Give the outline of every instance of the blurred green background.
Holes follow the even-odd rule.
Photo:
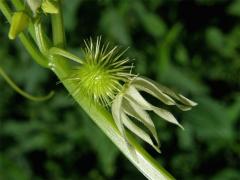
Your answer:
[[[240,0],[197,0],[193,1],[167,0],[78,0],[64,0],[64,14],[68,45],[70,51],[78,53],[83,43],[83,39],[100,35],[105,39],[125,47],[130,47],[127,55],[133,59],[136,66],[135,72],[142,74],[176,90],[199,103],[197,107],[188,112],[181,112],[176,109],[171,109],[184,127],[185,131],[154,116],[153,119],[156,124],[162,144],[162,154],[158,154],[148,145],[142,144],[166,169],[178,179],[240,180],[240,30]],[[143,175],[129,162],[77,105],[61,85],[56,85],[57,79],[50,71],[42,68],[35,64],[18,41],[10,41],[7,37],[9,25],[0,13],[0,65],[23,89],[35,95],[45,94],[54,88],[56,95],[47,102],[39,103],[29,101],[14,92],[0,76],[0,180],[22,180],[35,179],[68,180],[87,179],[91,180],[120,179],[145,179]]]

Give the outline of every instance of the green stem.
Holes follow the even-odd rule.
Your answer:
[[[1,2],[0,0],[0,9],[3,14],[6,18],[8,22],[11,22],[12,13],[10,9],[6,3],[6,2],[2,0]]]
[[[61,0],[59,0],[57,3],[58,7],[57,8],[59,9],[59,13],[55,14],[52,14],[51,16],[53,37],[53,43],[55,47],[59,47],[64,48],[65,46],[65,32],[63,22],[63,18],[61,6],[62,5]]]
[[[40,50],[43,54],[47,55],[47,53],[49,49],[49,44],[43,34],[44,34],[43,31],[42,22],[41,24],[40,20],[36,20],[36,22],[34,24],[35,33],[36,37],[36,41]]]

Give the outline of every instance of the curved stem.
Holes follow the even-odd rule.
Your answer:
[[[50,99],[54,94],[54,93],[52,90],[48,95],[40,97],[39,97],[31,95],[22,90],[12,81],[1,67],[0,68],[0,76],[2,76],[11,87],[17,92],[26,98],[34,101],[44,101]]]

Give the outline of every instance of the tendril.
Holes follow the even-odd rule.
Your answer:
[[[48,95],[44,96],[35,96],[31,95],[28,93],[19,88],[13,81],[5,72],[0,66],[0,76],[2,76],[5,81],[18,93],[24,97],[33,101],[45,101],[49,99],[54,95],[54,91],[51,91]]]

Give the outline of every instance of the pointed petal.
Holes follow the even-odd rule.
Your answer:
[[[169,122],[177,125],[181,128],[184,129],[179,123],[173,115],[172,113],[164,109],[156,107],[153,107],[153,111],[159,116],[165,120]]]
[[[126,92],[125,98],[129,99],[129,100],[138,104],[143,108],[145,109],[143,110],[151,110],[151,106],[153,106],[147,102],[138,91],[134,86],[129,86],[129,87]]]
[[[180,101],[187,105],[194,106],[195,106],[199,103],[193,102],[195,101],[190,100],[182,95],[180,94],[178,94],[178,97],[182,100]]]
[[[177,107],[183,111],[187,111],[192,109],[192,106],[188,106],[180,104],[176,104]]]
[[[159,141],[157,135],[156,129],[154,125],[152,120],[147,112],[143,110],[140,106],[132,102],[130,102],[125,99],[123,99],[123,108],[124,112],[138,120],[146,126],[152,134],[159,146]]]
[[[151,145],[156,151],[160,153],[160,148],[155,145],[154,144],[152,140],[148,134],[136,125],[129,119],[125,113],[122,113],[122,120],[124,125],[131,131],[144,141]]]
[[[190,100],[182,95],[177,93],[170,89],[162,85],[158,84],[154,82],[152,83],[155,83],[162,92],[170,96],[183,104],[183,105],[190,106],[192,107],[197,105],[197,103],[193,101]]]
[[[114,120],[117,126],[117,127],[124,139],[128,149],[131,154],[134,158],[137,158],[136,152],[132,145],[130,144],[129,143],[127,139],[126,133],[123,125],[122,118],[121,114],[123,113],[122,110],[121,105],[122,107],[122,102],[123,96],[121,95],[117,95],[114,100],[112,104],[112,109],[111,109],[113,117]]]
[[[132,82],[133,85],[138,89],[142,91],[144,91],[150,94],[158,99],[167,105],[174,105],[175,103],[175,101],[170,97],[161,91],[152,80],[146,78],[140,77],[136,77]]]
[[[143,77],[137,77],[137,78],[133,80],[133,84],[135,85],[137,89],[142,90],[152,95],[157,98],[163,102],[168,105],[175,105],[180,109],[184,111],[190,110],[191,108],[192,107],[197,105],[197,103],[193,101],[192,101],[180,94],[176,93],[172,90],[153,81],[147,78]],[[165,99],[161,97],[168,97],[166,98]],[[161,96],[162,94],[166,96]],[[171,99],[174,98],[175,100]],[[178,102],[174,101],[177,100]]]

